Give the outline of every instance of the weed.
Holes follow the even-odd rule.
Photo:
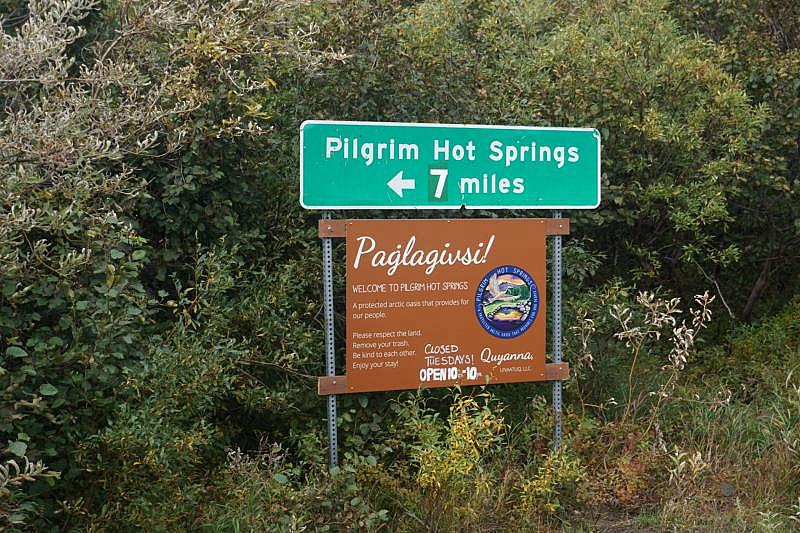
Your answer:
[[[574,493],[576,483],[584,477],[584,473],[581,467],[579,458],[572,453],[562,449],[547,456],[544,462],[539,468],[534,478],[526,481],[522,484],[520,497],[521,511],[526,514],[537,514],[543,510],[545,513],[554,514],[563,509],[561,498],[563,494]]]

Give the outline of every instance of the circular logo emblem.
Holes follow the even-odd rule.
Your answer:
[[[539,309],[539,293],[537,285],[533,279],[525,270],[513,265],[506,265],[495,268],[485,275],[478,286],[475,299],[475,309],[478,320],[484,329],[495,337],[504,338],[514,338],[525,332],[535,320]]]

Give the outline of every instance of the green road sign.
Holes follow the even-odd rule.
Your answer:
[[[307,209],[438,209],[483,208],[592,209],[600,204],[600,136],[597,130],[588,128],[549,128],[502,126],[316,121],[305,121],[301,127],[300,203]]]

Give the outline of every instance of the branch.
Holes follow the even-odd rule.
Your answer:
[[[736,317],[727,303],[724,297],[720,287],[717,281],[706,273],[702,267],[697,261],[693,259],[693,261],[700,271],[705,278],[712,283],[713,283],[720,298],[731,319],[735,321]]]
[[[288,373],[307,379],[312,380],[317,380],[319,376],[308,375],[310,374],[305,374],[285,366],[274,363],[264,362],[245,359],[241,359],[237,362],[250,365],[259,366],[263,366],[273,368]]]

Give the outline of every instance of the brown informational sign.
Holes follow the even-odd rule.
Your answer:
[[[347,388],[349,392],[381,391],[462,385],[474,385],[545,380],[546,293],[545,252],[546,221],[542,219],[376,220],[346,221],[347,259],[346,318],[347,334]]]

